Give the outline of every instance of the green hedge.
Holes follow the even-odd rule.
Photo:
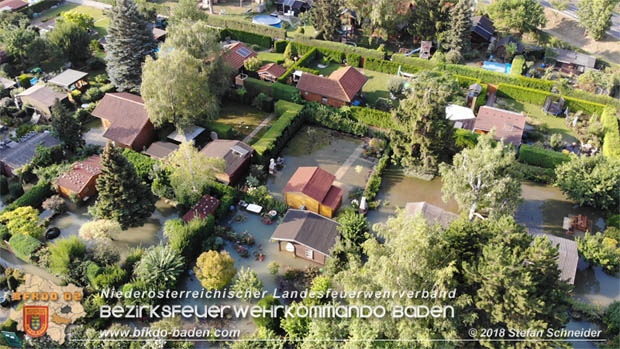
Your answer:
[[[361,55],[353,53],[347,53],[345,56],[346,60],[348,65],[355,67],[361,67],[362,57]]]
[[[207,17],[207,23],[212,26],[221,28],[232,29],[249,33],[253,33],[267,36],[271,38],[286,38],[286,30],[283,28],[278,28],[270,26],[254,24],[245,20],[222,16],[211,16],[213,15]]]
[[[562,94],[568,97],[584,100],[600,104],[609,105],[613,105],[616,109],[620,109],[620,100],[609,96],[604,95],[594,94],[581,90],[569,88],[562,91]]]
[[[561,96],[566,100],[565,106],[568,107],[569,111],[574,112],[581,110],[588,115],[596,114],[601,115],[605,109],[605,105],[581,99],[571,97],[567,96]]]
[[[432,70],[438,66],[435,62],[417,57],[409,57],[402,54],[394,54],[391,61],[404,64],[410,66],[418,67],[422,70]]]
[[[302,67],[304,64],[313,60],[316,58],[318,50],[315,48],[313,48],[302,56],[290,67],[287,70],[283,75],[278,78],[278,82],[286,82],[288,78],[294,71],[300,67]]]
[[[611,158],[620,159],[620,132],[618,128],[618,119],[616,115],[616,109],[612,107],[607,107],[602,114],[601,121],[604,127],[605,131],[603,146],[603,155]]]
[[[278,53],[282,53],[285,51],[287,44],[288,46],[289,41],[285,40],[277,40],[279,41],[275,41],[273,47],[275,52]]]
[[[390,74],[397,74],[399,66],[402,72],[411,73],[417,73],[424,70],[424,68],[417,66],[394,62],[385,60],[381,60],[370,58],[366,58],[363,64],[363,68],[366,69],[385,73]]]
[[[551,168],[545,168],[526,164],[517,162],[518,169],[520,173],[522,173],[524,179],[532,181],[539,183],[548,184],[554,184],[556,177],[555,170]]]
[[[268,36],[252,32],[248,32],[231,28],[227,28],[222,30],[220,34],[222,38],[229,36],[233,39],[247,43],[252,44],[258,45],[264,48],[270,48],[272,40],[270,36]]]
[[[506,83],[531,88],[533,88],[545,91],[550,91],[555,82],[522,76],[513,76],[502,73],[498,73],[480,68],[454,64],[447,64],[442,68],[446,71],[464,76],[467,76],[480,79],[481,82],[495,84]]]
[[[266,163],[269,159],[274,157],[278,154],[288,141],[297,131],[303,123],[303,118],[299,116],[303,106],[281,100],[275,103],[275,111],[279,118],[275,121],[271,127],[253,146],[257,154],[253,159],[258,163]]]
[[[298,66],[297,69],[298,70],[302,71],[315,75],[319,75],[320,73],[321,72],[317,69],[313,69],[311,68]]]
[[[49,182],[40,182],[25,193],[4,209],[7,211],[11,211],[17,208],[26,206],[39,207],[45,199],[52,195],[52,191],[51,186]]]
[[[304,120],[308,121],[316,125],[341,132],[347,133],[362,137],[367,135],[369,130],[367,124],[359,122],[356,120],[350,117],[350,113],[345,110],[347,109],[341,109],[319,104],[315,102],[306,103],[302,112]]]
[[[482,88],[481,92],[476,101],[476,108],[478,108],[481,106],[486,105],[488,88],[488,84],[482,83],[480,83],[480,84]]]
[[[557,98],[562,97],[566,100],[565,106],[572,112],[575,112],[580,110],[589,115],[596,114],[594,113],[601,115],[605,107],[605,105],[580,99],[555,94],[537,89],[523,87],[510,84],[500,83],[497,92],[498,96],[507,97],[522,102],[543,106],[547,97],[551,95]]]
[[[397,129],[398,127],[390,113],[374,109],[363,107],[351,106],[350,110],[352,118],[362,123],[384,129]]]
[[[525,59],[522,55],[518,55],[516,56],[515,56],[512,62],[511,72],[510,74],[512,75],[521,76],[525,67],[526,60]]]
[[[138,176],[143,182],[149,183],[152,181],[149,177],[152,170],[153,166],[159,162],[157,160],[128,148],[123,149],[123,155],[134,167]]]
[[[300,93],[298,89],[294,86],[289,85],[278,82],[276,82],[272,85],[273,93],[272,97],[279,100],[285,100],[291,102],[295,102],[301,99]]]
[[[366,58],[385,59],[385,53],[376,50],[353,46],[337,42],[327,41],[312,39],[306,39],[298,38],[293,42],[304,44],[308,46],[315,47],[321,49],[331,50],[341,52],[343,56],[349,53],[353,53],[358,54],[362,57]]]
[[[39,249],[44,245],[37,239],[25,234],[16,233],[8,240],[12,250],[16,256],[25,261],[30,261],[32,260],[31,256]]]
[[[569,155],[535,146],[526,144],[522,144],[519,151],[518,158],[519,161],[529,165],[552,169],[561,164],[570,160]]]
[[[364,191],[364,195],[368,201],[374,200],[380,189],[382,181],[382,175],[384,170],[387,166],[389,162],[390,158],[390,152],[388,149],[386,152],[380,159],[373,169],[373,172],[370,177],[367,183]]]
[[[65,0],[44,0],[39,2],[35,3],[28,7],[19,10],[20,12],[39,13],[51,8],[51,7],[59,4],[63,2]]]
[[[244,82],[244,86],[250,95],[255,96],[262,92],[270,96],[273,96],[272,83],[251,77],[247,77]]]

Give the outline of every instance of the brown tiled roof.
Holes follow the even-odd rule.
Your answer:
[[[264,65],[258,69],[257,73],[269,73],[269,74],[274,76],[274,77],[278,78],[283,75],[286,71],[287,70],[283,67],[277,64],[273,63],[269,63]]]
[[[204,219],[209,215],[211,215],[216,211],[220,204],[220,201],[216,198],[206,194],[201,199],[194,207],[183,216],[183,221],[188,222],[195,218]]]
[[[325,206],[336,209],[343,192],[340,188],[333,186],[335,176],[326,171],[321,169],[318,167],[299,167],[293,175],[283,190],[283,192],[300,192],[312,198]]]
[[[167,157],[171,153],[178,149],[178,145],[170,142],[157,141],[153,143],[146,149],[145,154],[157,159],[162,159]]]
[[[226,51],[223,56],[224,62],[231,67],[236,70],[240,69],[243,65],[243,63],[246,59],[257,56],[257,53],[252,50],[243,43],[241,42],[237,42],[226,47]],[[251,52],[248,56],[244,57],[240,54],[236,52],[244,47]]]
[[[0,2],[0,9],[7,7],[14,11],[25,7],[28,6],[28,3],[21,0],[6,0]]]
[[[59,92],[48,86],[42,83],[39,83],[31,87],[18,94],[18,98],[19,97],[26,103],[36,104],[37,107],[52,107],[56,100],[62,100],[68,97],[66,93]]]
[[[474,131],[479,130],[487,132],[491,131],[491,129],[495,129],[495,139],[502,139],[507,143],[511,143],[516,146],[520,146],[525,124],[525,120],[526,118],[524,114],[509,111],[497,108],[486,106],[482,106],[479,110],[474,126]]]
[[[339,69],[331,73],[330,77],[323,77],[307,73],[303,73],[296,87],[301,91],[305,91],[317,94],[323,96],[347,102],[352,101],[355,96],[362,88],[368,79],[355,68],[351,66]]]
[[[83,161],[74,163],[71,170],[59,176],[57,180],[57,185],[72,191],[72,192],[79,193],[83,190],[92,178],[99,175],[102,169],[101,160],[100,155],[94,155]]]
[[[226,163],[226,168],[224,172],[229,175],[233,175],[245,162],[253,153],[253,148],[241,141],[235,140],[220,140],[215,140],[209,143],[203,148],[199,152],[208,157],[219,158],[224,159]],[[245,154],[240,154],[239,151],[235,151],[235,149],[248,152]]]
[[[141,97],[130,93],[123,92],[121,93],[107,93],[92,113],[93,116],[110,121],[111,125],[103,135],[106,138],[124,145],[132,145],[136,138],[143,129],[150,121],[142,99]]]
[[[287,213],[272,235],[271,239],[275,240],[295,242],[315,250],[329,257],[329,251],[335,243],[336,239],[339,234],[337,227],[340,225],[335,221],[310,211],[288,209]]]

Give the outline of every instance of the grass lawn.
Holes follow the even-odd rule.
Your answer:
[[[264,65],[265,64],[270,63],[275,63],[278,59],[282,59],[284,57],[283,54],[279,53],[274,53],[266,51],[262,51],[264,52],[258,52],[258,58],[262,60]]]
[[[549,134],[560,133],[562,136],[564,141],[569,143],[576,142],[577,140],[571,129],[566,126],[565,119],[562,117],[557,117],[547,114],[542,111],[542,107],[537,105],[519,102],[511,99],[498,97],[496,100],[495,106],[508,110],[518,112],[523,112],[527,116],[546,124],[549,129]]]
[[[269,113],[263,112],[250,106],[239,104],[225,104],[220,111],[220,116],[217,121],[224,124],[230,125],[236,132],[240,134],[242,139],[248,135],[265,119],[269,116]]]
[[[387,89],[387,85],[389,80],[394,77],[394,75],[362,69],[357,68],[368,78],[368,80],[362,89],[362,91],[366,97],[367,102],[371,105],[374,105],[378,98],[382,97],[385,98],[390,99],[390,94]]]
[[[318,70],[320,75],[327,76],[328,76],[334,71],[342,67],[342,65],[336,63],[330,62],[325,68],[321,68],[317,65],[322,64],[320,60],[315,60],[308,65],[308,68],[314,69]]]
[[[37,18],[32,21],[33,23],[40,22],[45,22],[51,19],[58,17],[62,12],[73,11],[77,13],[87,14],[94,18],[95,25],[95,29],[101,37],[106,34],[110,21],[108,17],[104,15],[103,10],[97,8],[84,5],[80,5],[73,3],[66,3],[54,9],[50,9],[41,13]]]

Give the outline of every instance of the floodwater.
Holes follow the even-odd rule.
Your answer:
[[[267,181],[270,194],[279,199],[284,200],[282,191],[298,167],[309,166],[317,166],[335,176],[339,169],[357,148],[364,144],[362,139],[343,134],[338,132],[322,128],[310,126],[303,126],[292,140],[291,139],[280,155],[285,160],[285,166]],[[348,195],[351,190],[364,187],[373,165],[371,161],[359,156],[349,166],[341,170],[342,175],[334,184],[344,190],[343,206],[350,202]]]
[[[156,208],[153,214],[143,226],[130,228],[113,237],[112,245],[117,247],[122,257],[126,255],[131,248],[142,246],[145,247],[156,245],[163,239],[163,225],[166,220],[177,218],[178,216],[174,208],[168,204],[163,200],[156,201]],[[81,207],[70,211],[56,218],[51,222],[50,226],[58,227],[61,231],[60,239],[75,235],[79,235],[79,229],[84,224],[94,219],[88,214],[87,207]]]

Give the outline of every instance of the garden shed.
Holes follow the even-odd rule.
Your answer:
[[[74,163],[71,169],[58,177],[57,184],[58,191],[63,197],[70,198],[75,195],[81,200],[93,196],[97,193],[96,184],[96,180],[101,173],[102,170],[101,159],[99,155],[93,155],[85,160]]]
[[[61,87],[67,90],[72,90],[74,87],[80,89],[88,83],[84,79],[89,73],[71,69],[68,69],[63,72],[49,80],[48,83],[56,85]]]
[[[226,165],[224,172],[216,174],[217,180],[225,184],[232,185],[236,184],[246,172],[248,170],[254,149],[242,141],[234,140],[226,140],[222,139],[212,141],[199,151],[205,156],[222,159],[225,161]]]
[[[17,97],[23,104],[32,108],[40,113],[48,120],[51,116],[51,107],[58,101],[63,102],[67,101],[68,97],[66,93],[59,92],[48,86],[43,83],[39,83],[18,94]]]
[[[301,209],[305,209],[331,218],[342,202],[343,190],[332,183],[335,181],[335,176],[324,170],[318,167],[299,167],[287,183],[283,190],[286,203],[290,208]]]

